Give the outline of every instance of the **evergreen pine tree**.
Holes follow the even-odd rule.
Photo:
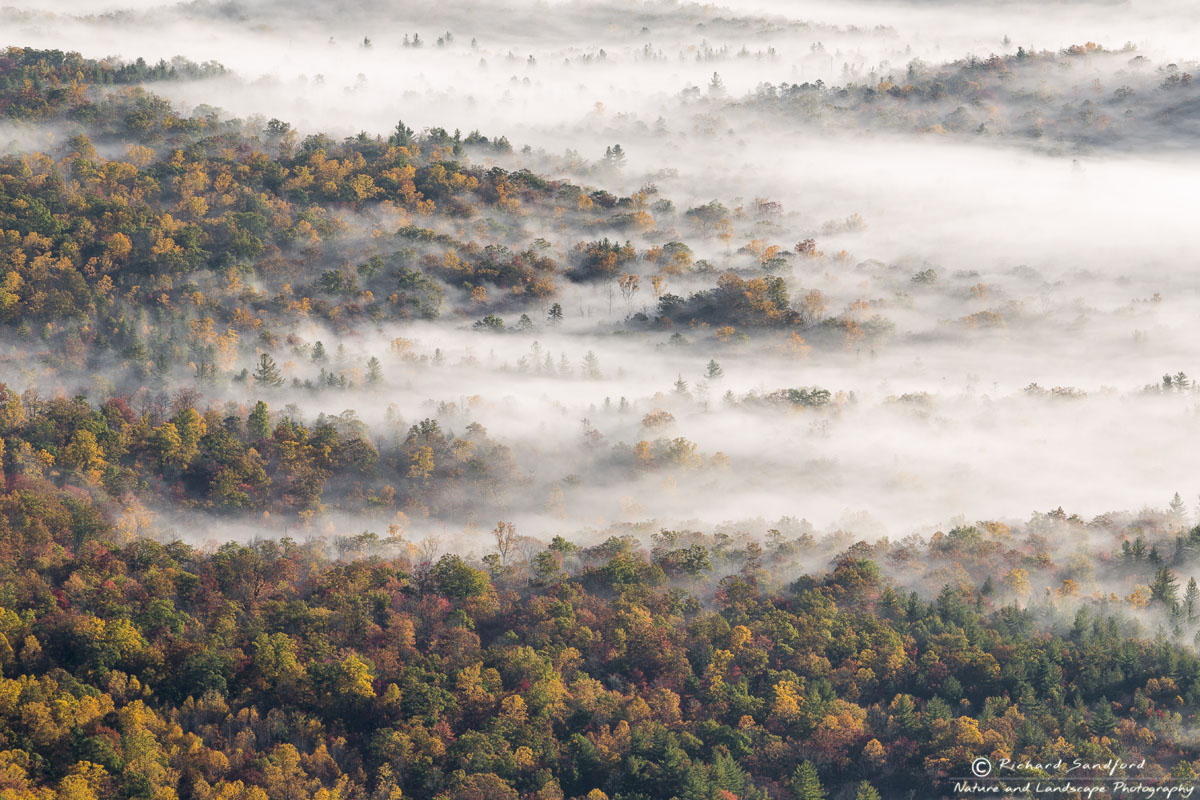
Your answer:
[[[381,364],[377,357],[371,356],[367,363],[367,380],[368,384],[377,385],[381,383],[383,379]]]
[[[1168,511],[1174,521],[1178,524],[1183,524],[1186,513],[1186,505],[1177,491],[1168,505]]]
[[[879,792],[874,788],[870,782],[866,781],[862,781],[859,785],[855,800],[882,800]]]
[[[800,764],[794,772],[791,784],[792,792],[796,800],[826,800],[827,796],[819,778],[816,768],[811,762],[806,760]]]
[[[919,722],[916,711],[915,704],[910,696],[906,694],[898,695],[891,705],[891,722],[895,730],[899,735],[912,738],[916,734],[919,728]]]
[[[251,438],[255,440],[265,440],[270,436],[269,415],[268,407],[266,403],[262,401],[258,401],[248,417],[247,422],[247,430]]]
[[[273,358],[268,353],[263,353],[260,357],[257,367],[253,374],[255,382],[260,386],[277,387],[283,384],[283,379],[280,371]]]
[[[599,367],[599,359],[593,351],[589,350],[586,354],[583,360],[583,371],[586,377],[593,379],[599,379],[601,375]]]
[[[724,748],[720,748],[716,754],[712,766],[711,776],[713,784],[717,789],[721,789],[740,797],[744,794],[744,790],[747,780],[746,774],[736,761]]]
[[[1161,602],[1171,610],[1178,606],[1177,589],[1177,579],[1168,567],[1164,566],[1156,570],[1154,578],[1150,585],[1152,599]]]
[[[1117,726],[1117,720],[1112,710],[1110,702],[1106,698],[1102,697],[1098,702],[1097,709],[1093,715],[1091,722],[1089,726],[1092,732],[1099,736],[1111,736]]]

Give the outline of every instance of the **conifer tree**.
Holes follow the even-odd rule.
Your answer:
[[[827,795],[821,783],[816,769],[812,762],[806,760],[800,764],[794,772],[791,784],[792,792],[796,800],[827,800]]]
[[[280,386],[284,382],[280,371],[274,359],[268,353],[263,353],[260,357],[257,367],[253,374],[256,384],[272,388]]]

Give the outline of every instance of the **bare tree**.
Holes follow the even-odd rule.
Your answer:
[[[418,558],[418,573],[422,578],[428,574],[437,558],[441,550],[441,541],[440,537],[434,536],[426,536],[419,544],[417,548]]]
[[[632,301],[634,296],[639,290],[639,275],[627,272],[620,276],[618,283],[622,297],[625,299],[628,309],[632,312]]]
[[[517,536],[515,526],[511,523],[500,521],[492,533],[496,540],[496,547],[501,559],[501,566],[507,566],[509,553],[517,540]]]

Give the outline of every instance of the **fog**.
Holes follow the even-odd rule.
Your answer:
[[[206,402],[244,409],[259,397],[308,419],[352,409],[381,443],[428,416],[458,434],[474,421],[510,450],[522,479],[453,519],[405,520],[412,535],[447,535],[504,517],[535,537],[628,523],[711,525],[754,517],[802,517],[823,529],[895,536],[952,526],[957,519],[1010,519],[1061,506],[1084,517],[1196,496],[1200,452],[1184,445],[1200,426],[1200,393],[1161,389],[1162,375],[1200,370],[1194,321],[1200,308],[1200,233],[1189,205],[1200,179],[1194,88],[1163,89],[1166,64],[1184,70],[1199,57],[1200,10],[1187,3],[744,2],[724,7],[676,2],[562,2],[405,4],[399,11],[368,1],[295,7],[292,3],[21,2],[1,12],[6,43],[79,51],[89,57],[214,60],[231,70],[226,77],[147,85],[185,110],[290,122],[300,134],[387,134],[397,123],[507,137],[515,152],[471,158],[627,194],[650,183],[679,210],[638,233],[587,230],[534,217],[521,220],[526,241],[542,235],[564,261],[575,244],[610,233],[641,248],[683,240],[715,270],[669,277],[666,290],[682,296],[711,287],[725,268],[752,269],[738,249],[757,239],[786,249],[811,236],[825,255],[782,268],[794,306],[817,289],[834,317],[887,320],[891,332],[858,342],[813,325],[802,353],[774,332],[745,329],[743,341],[723,341],[707,326],[662,330],[630,321],[639,311],[653,317],[649,265],[639,264],[644,289],[631,300],[611,299],[611,288],[560,282],[561,327],[545,322],[546,303],[489,307],[509,324],[502,334],[475,330],[473,315],[446,313],[435,322],[365,325],[339,332],[296,319],[296,345],[271,349],[289,384],[321,379],[304,346],[344,347],[329,369],[352,375],[344,388],[286,386],[267,393],[231,378],[258,355],[248,346],[216,386],[201,386]],[[936,122],[961,107],[997,124],[993,136],[930,131],[863,106],[814,118],[764,106],[756,92],[762,83],[876,86],[918,60],[935,69],[969,57],[1062,50],[1088,41],[1117,53],[1047,60],[1036,77],[1014,64],[1011,92],[973,103],[956,95],[917,108]],[[1092,83],[1132,89],[1108,133],[1083,134],[1063,123],[1041,140],[1017,134],[1016,127],[1084,97]],[[87,388],[92,397],[127,388],[32,362],[40,347],[13,341],[0,354],[0,380],[47,394]],[[639,442],[681,438],[695,445],[695,458],[635,466],[628,452]],[[716,198],[735,213],[726,239],[693,227],[682,212]],[[767,399],[773,391],[816,386],[831,392],[830,404],[810,408]],[[4,152],[50,147],[45,132],[5,127],[0,135]],[[330,515],[328,522],[343,530],[385,529],[390,520]],[[605,148],[620,142],[628,157],[619,170],[599,167]],[[367,388],[360,375],[371,355],[382,362],[383,384]],[[669,411],[675,421],[657,430],[642,423],[655,410]],[[752,213],[757,198],[781,204],[770,216]],[[533,330],[511,330],[522,310],[533,318]],[[588,377],[581,363],[591,351],[599,373]],[[720,362],[721,377],[705,377],[709,360]],[[365,230],[383,222],[350,219]]]

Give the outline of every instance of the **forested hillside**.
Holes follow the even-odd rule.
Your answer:
[[[1185,60],[1190,10],[1087,4],[1116,34],[1082,24],[1071,3],[1033,10],[1011,3],[803,4],[805,13],[763,0],[738,7],[615,0],[512,4],[502,15],[471,0],[388,9],[367,0],[285,11],[277,3],[48,3],[0,10],[0,528],[0,800],[866,800],[1113,793],[1189,797],[1200,769],[1200,511],[1194,511],[1200,415],[1194,324],[1200,301],[1187,199],[1196,182],[1196,64]]]
[[[0,501],[4,588],[0,595],[0,716],[5,797],[368,798],[814,798],[847,792],[861,798],[947,790],[975,757],[1155,764],[1140,779],[1193,779],[1200,755],[1188,734],[1200,696],[1200,664],[1188,638],[1200,619],[1195,581],[1182,591],[1172,570],[1189,567],[1200,549],[1200,528],[1174,538],[1171,518],[1080,521],[1052,512],[1015,531],[1001,524],[956,529],[926,541],[855,543],[781,526],[760,542],[744,535],[661,530],[646,549],[631,530],[586,548],[559,537],[544,546],[501,522],[493,532],[495,545],[480,564],[374,534],[306,545],[291,539],[201,550],[177,541],[164,545],[84,488],[13,476]],[[1067,533],[1111,542],[1142,530],[1133,547],[1102,552],[1105,574],[1089,574],[1078,559],[1055,555],[1050,540]],[[1123,600],[1096,587],[1144,582],[1151,591]],[[946,587],[928,601],[903,585]],[[1164,621],[1174,636],[1148,635]]]

